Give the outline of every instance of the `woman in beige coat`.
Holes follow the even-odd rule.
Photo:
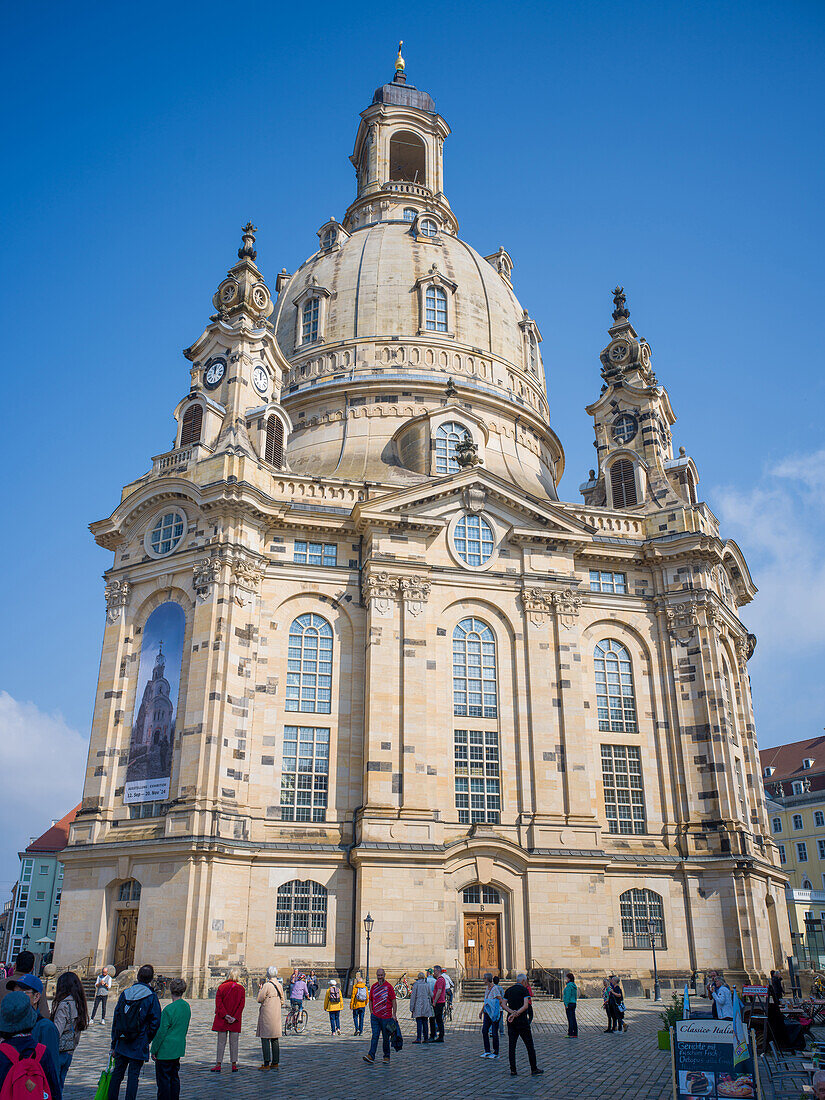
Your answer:
[[[263,1056],[263,1064],[259,1067],[261,1071],[279,1067],[279,1040],[282,1034],[282,1012],[284,1001],[284,992],[278,977],[277,967],[268,967],[266,980],[262,984],[257,999],[260,1007],[256,1034],[261,1040]]]

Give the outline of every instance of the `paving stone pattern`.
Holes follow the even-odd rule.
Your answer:
[[[563,1004],[553,1001],[537,1003],[533,1030],[542,1077],[531,1078],[523,1045],[519,1043],[517,1079],[509,1075],[505,1034],[500,1061],[482,1059],[478,1002],[456,1003],[444,1045],[414,1046],[415,1028],[406,1002],[399,1013],[406,1044],[388,1066],[382,1063],[380,1045],[375,1065],[363,1063],[369,1040],[368,1018],[363,1039],[353,1037],[351,1012],[342,1012],[342,1039],[332,1039],[326,1014],[318,1001],[307,1004],[310,1020],[306,1033],[281,1040],[281,1062],[279,1070],[260,1073],[260,1043],[254,1036],[258,1005],[246,1004],[240,1044],[240,1073],[230,1074],[228,1061],[221,1076],[208,1072],[214,1063],[215,1037],[210,1030],[214,1012],[214,1001],[194,1001],[186,1056],[181,1069],[181,1100],[255,1100],[266,1094],[312,1100],[362,1100],[365,1095],[455,1100],[510,1099],[538,1096],[547,1100],[665,1100],[670,1097],[670,1055],[657,1049],[658,1012],[649,1001],[628,999],[628,1033],[604,1035],[605,1018],[600,1001],[588,999],[578,1002],[579,1038],[569,1040]],[[105,1029],[96,1023],[83,1035],[67,1077],[65,1100],[90,1100],[107,1057],[110,1037],[109,1020]],[[154,1069],[151,1064],[144,1068],[138,1100],[153,1100],[155,1093]]]

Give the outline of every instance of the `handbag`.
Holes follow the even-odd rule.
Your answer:
[[[108,1100],[109,1086],[113,1071],[113,1055],[110,1054],[108,1065],[101,1074],[94,1096],[94,1100]]]

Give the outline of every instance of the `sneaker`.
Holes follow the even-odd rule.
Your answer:
[[[481,1058],[486,1059],[492,1056],[489,1053],[485,1052],[480,1055]]]
[[[489,1056],[491,1060],[497,1060],[499,1059],[499,1055],[494,1053]]]
[[[544,1074],[544,1070],[538,1068],[531,1071],[531,1075],[534,1076],[542,1075]]]
[[[390,1057],[385,1055],[382,1059],[383,1063],[388,1064],[390,1063]]]
[[[239,1071],[238,1065],[234,1062],[231,1067],[231,1072],[235,1073]]]
[[[270,1064],[266,1063],[258,1067],[260,1071],[265,1071],[270,1069]]]
[[[363,1056],[363,1060],[368,1063],[373,1064],[375,1060],[373,1056],[367,1054]]]
[[[221,1071],[221,1065],[217,1063],[210,1071],[210,1072],[215,1073],[220,1073]]]

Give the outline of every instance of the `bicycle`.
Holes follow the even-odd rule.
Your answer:
[[[446,993],[446,997],[444,1017],[444,1022],[452,1022],[453,996],[453,991],[449,989]]]
[[[394,986],[396,997],[403,999],[409,999],[411,991],[407,978],[407,972],[404,972]]]
[[[291,1005],[289,1010],[285,1018],[283,1029],[285,1035],[292,1031],[296,1034],[302,1034],[306,1028],[308,1021],[308,1014],[306,1010],[295,1005]]]

